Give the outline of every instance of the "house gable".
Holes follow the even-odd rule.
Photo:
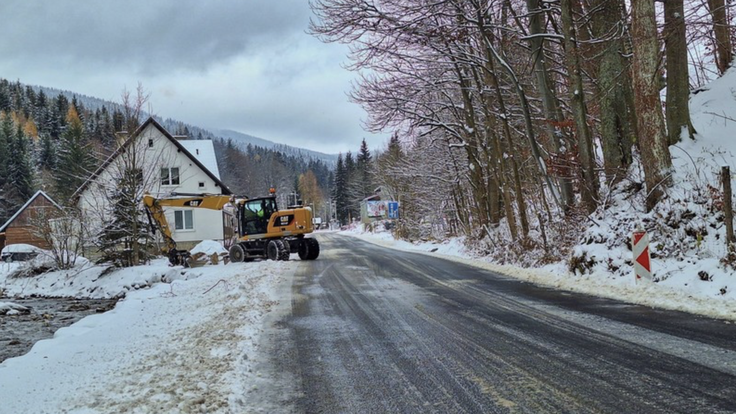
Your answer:
[[[62,208],[44,192],[39,190],[8,220],[0,228],[0,249],[6,245],[23,243],[24,244],[30,244],[45,249],[49,247],[46,242],[32,231],[34,227],[32,222],[38,210],[56,209],[61,210]]]
[[[125,152],[133,148],[139,139],[156,139],[150,137],[157,132],[176,147],[177,151],[185,156],[210,179],[214,182],[215,187],[219,188],[221,193],[228,195],[232,194],[231,190],[221,181],[218,174],[216,175],[211,171],[174,137],[167,131],[153,118],[149,117],[114,153],[110,155],[96,171],[77,189],[71,199],[77,204],[80,196],[107,170],[111,168],[115,161]],[[137,145],[148,145],[145,142]]]
[[[61,207],[43,191],[39,190],[21,207],[17,210],[15,214],[4,223],[0,228],[0,232],[5,232],[9,227],[13,226],[15,221],[21,219],[28,208],[33,207],[38,207],[43,208],[54,207],[61,211]]]
[[[185,145],[170,134],[150,117],[129,139],[125,141],[75,193],[73,200],[87,219],[91,234],[98,234],[112,218],[114,214],[111,203],[111,196],[127,172],[133,170],[141,177],[143,184],[142,190],[160,196],[174,192],[181,193],[209,193],[230,195],[232,193],[217,175],[204,166],[216,162],[211,141],[203,141],[194,146]],[[222,212],[203,209],[185,209],[167,208],[165,213],[173,232],[173,236],[177,243],[206,240],[218,240],[223,238],[223,223]],[[208,142],[212,154],[204,153]],[[193,148],[191,153],[187,147]]]

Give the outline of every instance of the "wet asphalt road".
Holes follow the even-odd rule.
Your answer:
[[[736,325],[677,312],[660,311],[582,295],[559,292],[524,283],[483,270],[424,255],[394,251],[335,234],[321,234],[322,255],[317,261],[301,263],[292,288],[293,299],[290,313],[277,323],[281,332],[275,346],[277,369],[291,389],[282,392],[282,410],[302,413],[736,413]]]

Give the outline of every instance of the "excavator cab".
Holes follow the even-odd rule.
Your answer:
[[[272,214],[278,210],[275,197],[264,197],[266,198],[250,199],[245,202],[240,210],[241,216],[239,221],[243,224],[240,236],[248,235],[261,234],[267,233],[268,229],[268,224],[271,218]]]

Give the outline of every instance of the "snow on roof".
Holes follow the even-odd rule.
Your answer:
[[[17,210],[15,214],[6,221],[0,228],[0,232],[3,232],[9,225],[11,223],[32,203],[39,195],[43,195],[47,199],[56,207],[61,210],[61,207],[50,197],[42,190],[38,190],[22,207]]]
[[[214,175],[219,179],[221,179],[217,163],[213,142],[210,140],[179,140],[178,142],[209,170]]]

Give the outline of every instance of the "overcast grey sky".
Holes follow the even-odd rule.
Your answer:
[[[0,32],[0,77],[23,83],[57,88],[119,102],[122,89],[135,90],[139,81],[151,94],[150,103],[153,114],[204,127],[230,129],[278,142],[329,153],[356,151],[363,136],[371,148],[382,147],[387,136],[373,135],[362,130],[359,123],[366,115],[360,106],[349,102],[346,94],[355,75],[340,66],[347,61],[345,45],[325,44],[305,33],[311,13],[306,0],[125,0],[2,0],[0,12],[4,17]]]

